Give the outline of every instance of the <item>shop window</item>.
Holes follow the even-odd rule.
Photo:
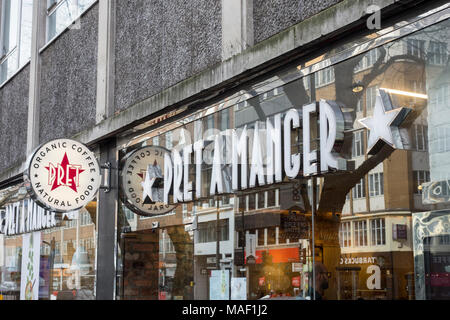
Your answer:
[[[80,215],[81,219],[80,220],[80,225],[83,226],[88,225],[92,223],[91,218],[89,212],[85,211],[83,212],[81,212]]]
[[[276,243],[276,227],[269,227],[271,228],[267,228],[267,245],[275,245]]]
[[[445,102],[450,100],[450,84],[442,84],[437,86],[436,90],[436,94],[434,97],[430,97],[431,103],[432,105],[436,107],[436,111],[439,111],[445,109]]]
[[[276,189],[272,189],[267,191],[267,207],[275,207],[277,204],[277,191]]]
[[[198,223],[197,229],[198,231],[198,242],[200,243],[215,242],[217,238],[217,223],[214,219],[213,221],[203,222]],[[229,241],[229,219],[221,219],[219,222],[219,241]]]
[[[260,192],[257,194],[258,200],[258,209],[262,209],[265,208],[265,192]]]
[[[238,199],[239,212],[246,211],[247,209],[246,200],[248,199],[244,196],[239,196]]]
[[[229,196],[223,196],[222,198],[221,196],[222,205],[229,205],[233,203],[233,201],[231,197]]]
[[[159,136],[155,136],[153,139],[152,144],[155,146],[159,146]]]
[[[379,58],[379,50],[380,49],[376,48],[372,50],[371,50],[363,56],[359,63],[355,68],[355,72],[358,72],[369,68],[372,67]]]
[[[428,130],[428,126],[420,124],[417,124],[412,126],[413,132],[413,142],[416,150],[419,151],[427,151],[428,147],[428,139],[427,134]]]
[[[351,247],[351,223],[349,222],[343,222],[340,224],[339,237],[340,241],[340,245],[342,248]]]
[[[418,58],[424,58],[425,54],[425,40],[413,39],[408,39],[407,42],[407,54],[414,56]]]
[[[83,12],[89,8],[89,6],[95,2],[95,0],[47,0],[47,43],[54,38],[62,32],[80,16]]]
[[[383,177],[383,173],[381,172],[379,173],[369,174],[369,190],[370,196],[377,196],[382,195],[384,194]]]
[[[318,87],[324,86],[334,82],[335,78],[334,69],[334,67],[329,67],[318,71],[315,75],[315,86]]]
[[[227,109],[222,110],[220,113],[220,130],[223,131],[224,131],[230,128],[230,117],[229,115],[230,109],[227,108]]]
[[[67,229],[77,228],[76,227],[77,223],[77,219],[79,218],[75,219],[74,219],[66,221],[66,224],[65,225]]]
[[[32,15],[33,0],[5,0],[0,3],[1,15],[1,20],[0,30],[2,35],[1,39],[0,56],[0,83],[2,83],[12,76],[20,67],[24,65],[30,60],[31,52]]]
[[[165,145],[166,143],[165,147],[169,150],[172,150],[173,146],[173,133],[174,132],[170,131],[165,134]]]
[[[364,155],[364,135],[365,131],[363,130],[352,133],[354,134],[353,135],[353,140],[352,157],[356,157]]]
[[[212,114],[208,116],[204,118],[203,117],[204,123],[203,127],[204,129],[203,133],[205,138],[209,136],[214,134],[214,132],[212,131],[215,127],[214,114]]]
[[[367,222],[364,220],[360,221],[355,221],[353,222],[354,240],[354,246],[356,247],[367,246]]]
[[[447,47],[447,43],[443,42],[435,41],[430,41],[428,50],[427,55],[428,61],[430,64],[437,65],[445,65],[447,62],[448,57],[447,52],[448,52]]]
[[[259,229],[257,229],[258,239],[258,246],[265,246],[265,229],[263,228]]]
[[[434,143],[434,151],[437,152],[442,153],[450,151],[450,127],[446,124],[447,125],[442,125],[436,128],[434,128],[434,137],[433,139]]]
[[[245,239],[244,232],[240,231],[239,231],[237,233],[237,247],[240,248],[245,247]]]
[[[362,104],[361,99],[358,99],[356,107],[356,111],[358,112],[362,112],[363,111],[363,107]]]
[[[161,232],[159,240],[159,252],[163,254],[176,253],[174,245],[168,233],[164,230],[165,231]]]
[[[303,85],[305,90],[309,90],[310,84],[310,77],[303,77],[301,81],[302,81]]]
[[[430,172],[428,171],[418,170],[420,171],[413,171],[413,190],[415,194],[422,194],[422,189],[421,185],[427,182],[430,182]]]
[[[379,219],[374,219],[370,221],[371,225],[371,244],[374,246],[384,245],[386,244],[385,231],[385,219],[383,218],[377,218]]]
[[[278,229],[278,243],[281,244],[287,243],[287,239],[284,228],[280,227]]]
[[[136,214],[127,208],[124,208],[125,215],[127,220],[130,221],[134,221],[136,217]]]
[[[377,86],[370,86],[372,87],[368,87],[366,91],[366,110],[368,111],[373,109],[375,105],[376,99],[377,89],[379,89],[379,87]]]
[[[353,199],[357,199],[364,198],[365,196],[365,186],[364,179],[365,178],[361,179],[359,183],[357,183],[353,189]]]
[[[248,197],[248,209],[249,211],[254,210],[256,209],[255,202],[256,195],[254,192],[253,194],[249,194]]]

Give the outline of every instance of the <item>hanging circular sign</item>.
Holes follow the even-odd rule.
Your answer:
[[[147,216],[153,216],[165,214],[173,210],[177,206],[173,205],[167,205],[163,203],[163,194],[164,190],[163,181],[164,158],[166,153],[170,155],[170,151],[165,148],[158,146],[146,146],[135,150],[126,155],[122,161],[123,164],[121,172],[121,197],[123,202],[127,207],[138,215]]]
[[[94,153],[90,151],[88,147],[77,141],[69,139],[56,139],[41,145],[31,154],[27,162],[27,168],[24,174],[24,179],[27,190],[30,195],[38,204],[46,209],[57,212],[67,212],[79,209],[85,206],[94,199],[100,186],[101,180],[100,168]]]

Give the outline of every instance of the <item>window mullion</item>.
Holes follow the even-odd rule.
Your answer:
[[[18,69],[20,65],[20,58],[21,38],[21,34],[22,18],[21,20],[22,14],[22,4],[23,0],[19,0],[19,3],[18,8],[16,13],[17,15],[17,20],[18,22],[16,28],[17,26],[17,45],[16,43],[17,54],[16,69]]]
[[[4,53],[3,38],[4,40],[4,32],[5,10],[5,1],[1,1],[0,12],[1,10],[0,15],[0,58],[3,57]]]

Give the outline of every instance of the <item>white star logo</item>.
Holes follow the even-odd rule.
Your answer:
[[[145,177],[145,180],[141,184],[143,188],[143,194],[142,198],[145,202],[146,197],[148,196],[152,202],[161,202],[162,200],[161,195],[160,188],[154,186],[156,182],[161,180],[162,176],[160,167],[156,164],[156,160],[154,165],[148,165]]]
[[[381,88],[377,90],[376,100],[374,108],[374,112],[372,117],[368,117],[358,120],[363,126],[369,129],[369,133],[367,153],[372,155],[378,152],[385,142],[393,148],[399,149],[403,146],[399,132],[398,126],[403,122],[410,110],[410,109],[402,107],[394,109],[390,98],[387,92]]]

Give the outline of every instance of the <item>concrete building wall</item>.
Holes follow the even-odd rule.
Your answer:
[[[315,1],[305,0],[274,0],[270,1],[264,0],[254,0],[253,7],[254,31],[254,37],[255,43],[260,42],[285,29],[314,15],[323,10],[343,0],[319,0]]]
[[[126,109],[132,105],[141,101],[221,61],[221,26],[221,0],[208,1],[194,0],[161,0],[143,1],[128,0],[120,1],[116,8],[115,91],[115,112]]]
[[[27,131],[28,98],[29,96],[29,79],[30,69],[28,65],[6,83],[0,90],[0,172],[9,168],[26,159]]]
[[[98,5],[95,5],[81,17],[81,27],[67,30],[61,35],[41,53],[40,106],[40,124],[39,141],[42,143],[55,138],[70,137],[76,133],[95,125],[96,107],[96,86],[98,31]]]

